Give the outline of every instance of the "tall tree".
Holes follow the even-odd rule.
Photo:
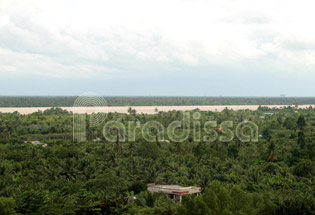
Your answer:
[[[306,125],[306,123],[305,119],[303,115],[300,115],[297,121],[297,125],[302,131]]]
[[[269,146],[267,152],[266,160],[270,162],[274,162],[278,161],[277,152],[276,148],[275,143],[271,142]]]
[[[298,143],[301,149],[305,147],[306,144],[305,139],[305,135],[303,131],[299,131],[298,135],[298,139],[297,143]]]

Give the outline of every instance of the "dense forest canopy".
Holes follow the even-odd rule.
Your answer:
[[[105,96],[106,101],[108,106],[161,106],[184,105],[294,105],[315,104],[315,97],[111,97]],[[31,96],[0,96],[0,107],[64,107],[73,106],[74,103],[77,97],[75,96],[49,96],[45,97]]]
[[[193,141],[192,132],[184,142],[162,141],[158,139],[153,142],[146,141],[137,129],[135,141],[123,141],[119,138],[114,142],[110,142],[103,137],[103,125],[92,126],[88,121],[93,115],[86,115],[86,142],[72,142],[73,114],[59,108],[54,108],[26,115],[22,115],[17,112],[11,113],[0,113],[0,214],[170,214],[188,214],[253,215],[257,214],[308,215],[315,214],[315,112],[313,108],[301,109],[294,107],[279,109],[263,107],[255,111],[245,110],[234,111],[226,109],[221,112],[202,111],[196,110],[190,111],[190,118],[198,111],[201,134],[205,134],[203,125],[208,121],[216,121],[218,125],[227,120],[233,121],[232,131],[237,124],[246,120],[254,122],[258,126],[259,138],[258,142],[243,142],[236,138],[228,142],[221,142],[217,139],[210,141]],[[142,125],[149,121],[154,120],[166,126],[175,120],[182,120],[183,113],[178,111],[160,112],[150,115],[130,111],[130,114],[112,113],[107,114],[106,121],[118,121],[127,126],[129,122],[138,122]],[[204,189],[200,196],[185,195],[181,204],[169,199],[162,193],[151,193],[145,190],[148,183],[171,184],[186,186],[199,186]],[[128,201],[130,196],[136,196],[135,201]],[[217,130],[218,135],[223,135],[222,131]],[[179,131],[193,128],[180,128]]]

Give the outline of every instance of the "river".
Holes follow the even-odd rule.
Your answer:
[[[132,106],[133,109],[135,109],[137,113],[152,114],[156,113],[156,109],[159,111],[165,111],[165,112],[173,110],[182,111],[192,110],[197,108],[203,111],[221,111],[227,108],[233,110],[245,110],[243,109],[256,110],[260,105],[196,105],[197,106]],[[63,109],[77,113],[86,113],[91,114],[89,113],[103,112],[107,113],[110,112],[127,113],[130,106],[109,106],[107,107],[60,107]],[[0,112],[13,113],[11,112],[17,111],[22,114],[29,114],[35,112],[39,110],[43,111],[51,107],[1,107]],[[282,108],[288,105],[262,105],[260,106],[265,106],[271,108]],[[315,107],[315,105],[299,105],[298,108],[307,108],[310,106]]]

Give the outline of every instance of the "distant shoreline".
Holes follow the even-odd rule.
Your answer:
[[[142,106],[146,107],[149,106],[156,106],[160,107],[167,106],[216,106],[251,105],[264,105],[262,106],[271,105],[308,105],[310,104],[315,105],[315,97],[120,97],[98,96],[96,100],[93,96],[91,98],[82,96],[82,97],[69,96],[59,97],[18,96],[17,96],[0,96],[0,108],[33,107],[39,108],[46,107],[73,107],[78,98],[82,99],[84,97],[88,103],[85,105],[92,104],[101,106],[104,104],[107,106],[117,107]],[[102,102],[100,103],[92,103],[94,102]]]
[[[257,110],[259,106],[271,108],[281,108],[290,106],[295,108],[295,105],[193,105],[189,106],[116,106],[94,107],[59,107],[68,111],[72,111],[78,113],[89,113],[87,114],[101,112],[107,113],[112,112],[124,113],[128,113],[129,107],[136,110],[137,113],[152,114],[156,114],[156,108],[158,112],[161,111],[167,112],[172,110],[179,111],[187,111],[196,109],[200,109],[200,111],[214,111],[219,112],[227,108],[233,110],[246,110],[244,109],[253,110]],[[0,112],[5,113],[12,113],[16,111],[22,114],[28,114],[33,113],[39,111],[44,111],[53,107],[0,107]],[[315,105],[298,105],[298,108],[307,108],[312,106],[314,109]]]

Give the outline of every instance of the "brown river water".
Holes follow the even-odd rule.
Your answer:
[[[152,114],[156,114],[156,107],[158,111],[165,111],[165,112],[174,110],[181,111],[193,110],[198,108],[202,111],[221,111],[227,108],[233,110],[245,110],[243,109],[256,110],[260,106],[258,105],[198,105],[194,106],[131,106],[137,113]],[[63,109],[77,113],[89,113],[87,114],[101,112],[107,113],[110,112],[127,113],[129,106],[110,106],[106,107],[60,107]],[[43,111],[51,107],[1,107],[0,112],[7,112],[11,113],[17,111],[22,114],[29,114],[35,112],[39,110]],[[271,108],[280,108],[288,106],[286,105],[260,105],[264,106]],[[298,108],[307,108],[310,106],[315,107],[315,105],[299,105]]]

